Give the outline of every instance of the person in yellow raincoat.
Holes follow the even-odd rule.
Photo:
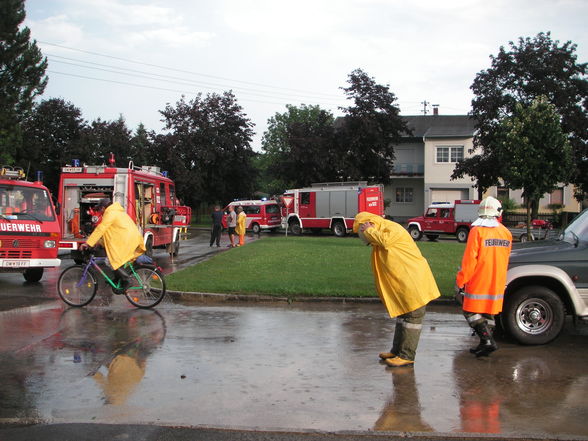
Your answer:
[[[115,277],[121,280],[123,290],[131,284],[129,274],[122,268],[125,263],[134,260],[146,251],[142,236],[137,226],[123,208],[118,202],[113,203],[108,199],[101,199],[96,208],[98,211],[102,211],[102,220],[87,239],[85,243],[80,246],[81,250],[94,246],[101,240],[106,252],[109,262],[115,273]]]
[[[235,229],[236,234],[239,236],[239,242],[238,246],[242,246],[245,244],[246,224],[246,214],[245,214],[242,206],[238,206],[237,211],[238,215],[237,216],[237,225]]]
[[[383,352],[378,355],[388,366],[395,367],[413,365],[419,340],[426,307],[430,301],[441,296],[428,263],[421,253],[406,229],[397,223],[368,212],[361,212],[356,215],[352,231],[359,234],[360,239],[372,247],[371,260],[377,291],[390,316],[397,319],[391,352]]]

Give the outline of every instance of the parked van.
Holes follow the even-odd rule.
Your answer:
[[[224,208],[225,215],[222,222],[223,228],[227,228],[227,215],[229,206],[233,206],[236,212],[237,206],[242,206],[247,217],[246,222],[246,229],[252,231],[257,234],[264,230],[272,231],[281,227],[281,210],[277,202],[273,200],[244,200],[240,201],[233,201]]]

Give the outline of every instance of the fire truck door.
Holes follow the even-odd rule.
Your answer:
[[[312,197],[317,193],[311,192],[299,192],[299,210],[298,212],[300,217],[304,218],[309,217],[315,217],[315,211],[313,206],[313,202]]]
[[[113,198],[113,202],[118,202],[123,208],[127,209],[127,200],[126,196],[128,192],[127,190],[128,180],[128,174],[124,173],[116,173],[114,181]]]

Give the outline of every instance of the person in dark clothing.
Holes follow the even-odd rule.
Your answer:
[[[215,205],[213,213],[211,214],[212,222],[212,226],[210,242],[210,247],[212,247],[214,242],[216,242],[216,246],[220,248],[220,239],[222,228],[222,224],[223,214],[224,214],[221,210],[219,205]]]

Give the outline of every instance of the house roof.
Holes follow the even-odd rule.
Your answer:
[[[438,138],[449,137],[453,138],[460,137],[472,137],[476,131],[474,119],[467,115],[416,115],[414,116],[401,116],[406,121],[408,126],[413,132],[412,137],[419,138]]]

